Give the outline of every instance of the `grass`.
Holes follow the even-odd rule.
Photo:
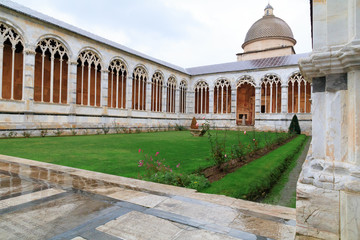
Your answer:
[[[271,190],[261,202],[269,204],[278,205],[283,190],[289,179],[290,172],[292,171],[297,164],[297,160],[300,156],[302,153],[307,142],[305,140],[300,150],[295,154],[286,170],[283,173],[277,183],[273,186]],[[296,198],[296,190],[294,189],[293,197],[292,198],[290,202],[286,203],[285,207],[291,207],[295,208]]]
[[[243,199],[253,200],[261,197],[261,195],[272,187],[280,177],[283,171],[287,166],[291,160],[299,151],[304,142],[308,138],[304,135],[298,135],[295,139],[264,156],[248,164],[234,172],[227,175],[220,180],[212,183],[211,186],[203,191],[207,193],[220,194]]]
[[[119,134],[76,136],[44,137],[0,139],[0,154],[25,158],[50,163],[78,168],[122,176],[136,178],[139,173],[138,161],[144,158],[143,154],[137,153],[139,148],[152,156],[159,152],[159,157],[165,158],[167,163],[172,167],[181,162],[181,167],[179,171],[183,173],[191,173],[199,169],[213,165],[213,162],[205,160],[210,156],[210,145],[207,137],[194,137],[187,131],[172,131],[170,132],[159,132],[135,134]],[[238,141],[248,142],[255,138],[258,140],[260,146],[265,146],[265,140],[274,139],[277,134],[271,133],[261,133],[248,132],[245,136],[242,132],[230,131],[218,131],[218,136],[220,140],[224,138],[226,133],[227,150],[230,154],[230,147]]]

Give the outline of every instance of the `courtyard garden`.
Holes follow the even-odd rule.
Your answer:
[[[307,137],[303,135],[291,135],[287,133],[249,132],[222,130],[211,130],[203,137],[193,137],[189,131],[176,131],[111,134],[102,135],[43,137],[19,138],[0,139],[0,154],[25,158],[55,164],[78,168],[116,175],[193,188],[203,192],[221,194],[251,200],[257,200],[271,190],[287,169],[297,158],[297,154],[301,152]]]

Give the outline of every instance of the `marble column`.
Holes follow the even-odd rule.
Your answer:
[[[175,107],[174,111],[175,113],[179,113],[180,111],[180,90],[177,86],[175,92]]]
[[[281,113],[287,113],[288,111],[288,85],[282,85],[281,88]]]
[[[312,1],[313,9],[313,41],[314,51],[308,58],[302,59],[299,63],[301,71],[305,78],[312,81],[312,145],[305,162],[297,185],[296,220],[296,234],[298,239],[310,238],[319,239],[359,239],[360,233],[360,223],[358,219],[360,215],[360,111],[360,56],[358,52],[360,45],[359,33],[360,29],[360,7],[356,0],[345,0],[341,1]]]
[[[214,114],[214,90],[212,87],[209,92],[209,112],[210,114]]]
[[[166,84],[163,84],[162,93],[162,111],[160,112],[166,112],[170,109],[167,109],[167,92],[168,88]]]
[[[24,71],[23,93],[22,99],[25,101],[27,111],[31,111],[31,107],[32,103],[34,100],[34,81],[35,75],[34,77],[35,69],[35,54],[36,54],[34,50],[36,48],[33,46],[27,46],[25,50],[24,59],[23,58],[25,68]]]
[[[152,82],[150,81],[149,80],[146,84],[146,100],[145,98],[146,105],[146,109],[144,110],[151,111],[151,98],[152,98],[151,94],[151,90]]]
[[[132,92],[133,78],[132,76],[128,76],[126,80],[126,109],[132,109]]]
[[[261,111],[261,87],[259,86],[255,86],[255,113],[260,113]]]
[[[108,77],[109,71],[106,69],[100,71],[103,73],[101,75],[101,83],[100,88],[101,86],[100,93],[100,107],[108,107]]]
[[[69,65],[69,69],[68,88],[68,103],[72,104],[76,104],[76,96],[77,78],[77,62],[75,61],[70,61]]]
[[[1,35],[0,40],[0,99],[2,99],[2,76],[3,74],[2,75],[3,67],[3,50],[4,46],[3,43],[3,39]]]

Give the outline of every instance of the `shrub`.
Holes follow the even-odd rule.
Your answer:
[[[296,115],[297,114],[295,114],[292,119],[289,127],[289,133],[296,134],[301,134],[301,130],[299,124],[298,119]]]
[[[193,117],[190,128],[193,129],[198,129],[199,126],[198,125],[195,117]]]
[[[184,126],[176,124],[175,126],[175,130],[178,131],[183,131],[187,129],[184,127]]]
[[[45,137],[48,133],[48,130],[46,129],[42,129],[40,132],[41,137]]]
[[[108,133],[109,133],[110,129],[111,128],[107,127],[105,124],[102,126],[102,130],[105,135]]]
[[[211,151],[211,159],[214,161],[215,165],[219,166],[220,167],[226,160],[226,152],[225,154],[226,146],[226,130],[225,133],[223,142],[220,142],[217,132],[216,131],[215,137],[212,136],[210,132],[208,132],[208,138],[210,143]]]
[[[57,129],[54,131],[54,135],[58,137],[62,135],[61,134],[64,132],[62,131],[63,130]]]
[[[23,135],[25,138],[29,138],[31,136],[31,132],[25,131],[24,130]]]
[[[75,128],[71,128],[71,133],[73,136],[77,135],[77,132]]]
[[[222,194],[236,198],[240,198],[248,200],[255,200],[260,198],[274,186],[283,172],[288,166],[295,155],[302,147],[308,137],[301,135],[295,139],[264,156],[246,165],[234,172],[226,175],[225,177],[218,181],[212,183],[210,187],[203,191],[209,193]]]

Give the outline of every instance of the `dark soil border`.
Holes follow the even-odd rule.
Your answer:
[[[201,175],[202,174],[208,179],[210,183],[220,180],[228,174],[234,172],[238,169],[253,161],[266,155],[270,152],[276,149],[281,146],[286,144],[294,139],[297,135],[295,135],[281,143],[271,145],[270,147],[265,147],[256,151],[256,152],[251,153],[247,154],[243,160],[236,159],[232,159],[224,163],[219,166],[218,165],[210,167],[207,168],[201,171]]]

